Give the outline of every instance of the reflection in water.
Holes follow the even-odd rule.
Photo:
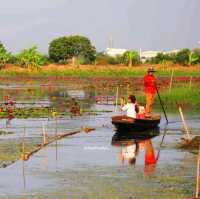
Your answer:
[[[159,156],[156,157],[153,144],[152,141],[153,137],[154,137],[160,134],[159,128],[154,128],[156,129],[151,129],[145,132],[139,132],[125,133],[123,134],[118,132],[113,136],[112,141],[112,145],[117,147],[120,148],[119,155],[120,162],[123,166],[127,162],[128,165],[135,165],[137,157],[143,152],[144,156],[144,171],[145,175],[148,175],[154,172],[156,164],[158,160]]]
[[[22,161],[22,168],[23,182],[23,187],[25,191],[26,189],[26,181],[25,168],[25,163],[23,159]]]

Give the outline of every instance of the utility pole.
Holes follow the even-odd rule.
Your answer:
[[[113,48],[113,42],[114,44],[113,39],[112,33],[111,35],[110,33],[109,38],[108,48],[111,48],[109,49]]]

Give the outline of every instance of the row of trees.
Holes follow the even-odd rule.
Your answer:
[[[191,65],[200,64],[200,49],[196,49],[192,50],[188,49],[183,49],[176,53],[166,54],[162,53],[158,53],[156,56],[149,60],[147,60],[148,63],[157,64],[162,64],[167,62],[171,62],[187,66]]]
[[[138,52],[134,51],[128,51],[120,56],[112,57],[103,53],[97,53],[95,47],[91,43],[89,39],[85,37],[76,35],[78,36],[61,37],[53,40],[49,45],[49,54],[47,57],[38,51],[37,46],[34,46],[28,49],[25,49],[19,53],[15,55],[12,54],[6,50],[2,43],[0,43],[0,67],[1,67],[8,63],[15,64],[19,65],[23,67],[31,67],[38,68],[43,65],[50,63],[59,63],[63,64],[71,62],[74,64],[95,64],[99,65],[114,64],[123,64],[131,66],[140,64],[141,62]],[[183,65],[189,65],[200,64],[200,49],[188,50],[190,49],[183,49],[176,53],[168,54],[163,53],[159,53],[154,57],[146,61],[147,63],[156,64],[162,64],[167,62],[171,62],[176,63]]]

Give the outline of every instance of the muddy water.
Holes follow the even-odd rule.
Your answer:
[[[186,151],[178,148],[178,143],[183,133],[178,113],[169,114],[168,116],[171,123],[166,127],[164,118],[161,122],[160,127],[160,135],[144,141],[139,140],[140,147],[136,155],[136,160],[135,164],[130,164],[126,159],[123,163],[121,156],[124,146],[111,144],[115,130],[111,123],[111,116],[122,113],[118,111],[117,113],[111,112],[102,112],[97,115],[74,117],[63,116],[56,122],[53,118],[23,119],[13,119],[10,126],[6,129],[6,120],[0,120],[0,128],[11,131],[15,133],[7,136],[0,137],[1,141],[6,141],[14,139],[21,139],[23,135],[24,125],[26,128],[26,138],[36,138],[39,143],[42,139],[41,137],[43,124],[47,127],[49,135],[54,135],[56,132],[61,133],[75,130],[85,126],[93,127],[97,130],[87,134],[83,132],[79,134],[66,138],[50,145],[33,156],[27,162],[18,161],[6,168],[0,170],[0,198],[32,198],[36,199],[41,198],[57,199],[66,198],[114,198],[118,199],[131,198],[182,198],[193,195],[196,157],[194,151]],[[198,115],[188,116],[188,124],[194,134],[199,134],[200,125]],[[151,146],[150,151],[153,151],[156,158],[160,148],[160,153],[157,163],[152,167],[148,167],[146,154],[147,150],[146,145]],[[114,111],[113,105],[97,105],[93,102],[89,108],[92,110],[105,110]],[[71,92],[75,97],[84,99],[83,92]],[[48,99],[48,93],[39,97],[41,99]],[[165,129],[166,133],[164,141],[160,147],[161,142]]]

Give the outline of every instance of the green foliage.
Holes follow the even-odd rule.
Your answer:
[[[130,66],[135,65],[140,63],[140,57],[137,51],[126,51],[123,56],[123,63]]]
[[[190,52],[189,57],[189,65],[191,65],[195,64],[195,61],[196,63],[199,59],[199,57],[197,56],[198,55],[192,52]]]
[[[162,64],[167,62],[171,62],[176,63],[187,66],[191,65],[200,64],[200,49],[195,49],[192,51],[188,49],[183,49],[178,52],[179,53],[175,53],[169,54],[159,53],[154,57],[149,60],[147,60],[147,63],[156,64]]]
[[[95,55],[96,51],[94,45],[93,47],[89,39],[85,37],[76,35],[78,36],[61,37],[54,40],[50,43],[49,48],[49,58],[56,62],[60,62],[61,61],[70,59],[74,57],[78,57],[81,58],[82,63],[90,63],[94,61],[95,59]]]
[[[11,54],[7,52],[7,51],[1,42],[0,43],[0,66],[5,66],[5,64],[9,63],[11,56]]]
[[[148,63],[155,64],[161,64],[171,61],[173,62],[175,59],[176,54],[172,53],[174,54],[169,54],[159,53],[155,56],[157,57],[154,57],[147,61]]]
[[[26,49],[25,49],[16,56],[17,65],[18,63],[20,66],[29,68],[30,67],[38,68],[42,65],[44,65],[48,63],[48,61],[46,57],[39,52],[38,53],[37,46],[33,46],[32,48]]]
[[[188,49],[183,49],[179,51],[176,55],[175,62],[179,64],[185,65],[189,65],[189,58],[191,51]]]
[[[107,55],[108,54],[98,53],[96,56],[96,64],[99,65],[110,65],[108,64],[113,65],[122,64],[123,62],[123,57],[119,55],[115,57]]]

